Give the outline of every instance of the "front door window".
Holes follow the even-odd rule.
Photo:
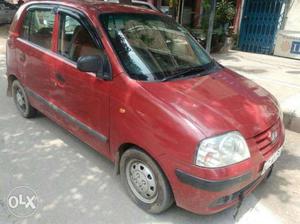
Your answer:
[[[60,24],[59,44],[58,48],[59,54],[65,57],[74,62],[76,62],[82,56],[89,56],[98,55],[101,53],[101,49],[98,48],[90,34],[86,28],[82,24],[80,21],[68,15],[62,14]]]

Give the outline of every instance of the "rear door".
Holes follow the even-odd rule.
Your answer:
[[[35,99],[41,99],[38,101],[34,101],[34,104],[44,105],[41,101],[49,101],[49,91],[51,86],[50,81],[50,75],[54,67],[52,54],[54,54],[52,50],[52,37],[54,26],[55,15],[52,8],[48,6],[44,7],[37,7],[29,8],[26,13],[22,26],[20,37],[16,41],[16,58],[18,65],[18,73],[21,79],[21,80],[30,96],[35,96]]]

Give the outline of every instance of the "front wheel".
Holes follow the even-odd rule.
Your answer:
[[[18,80],[14,80],[12,84],[12,94],[14,99],[15,105],[16,103],[17,108],[23,117],[27,118],[31,118],[35,116],[37,112],[35,108],[33,108],[30,104],[27,96],[25,90],[21,84]]]
[[[135,148],[126,150],[121,159],[120,166],[120,170],[122,182],[126,189],[131,199],[140,207],[144,210],[150,213],[157,214],[162,212],[168,209],[172,205],[173,201],[173,197],[171,189],[167,180],[165,176],[159,167],[152,158],[140,150]]]

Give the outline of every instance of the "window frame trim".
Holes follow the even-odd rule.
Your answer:
[[[102,34],[94,28],[93,24],[87,16],[82,12],[81,11],[68,6],[61,5],[54,3],[47,3],[49,4],[41,3],[36,3],[29,5],[24,11],[22,17],[22,21],[20,27],[18,31],[18,36],[22,41],[34,46],[42,50],[50,51],[53,52],[59,56],[60,56],[75,65],[77,65],[77,63],[67,59],[67,58],[61,55],[57,52],[58,46],[58,40],[59,36],[58,35],[60,30],[59,23],[61,22],[56,20],[56,16],[57,14],[60,21],[60,13],[61,12],[63,12],[73,17],[77,18],[80,22],[84,21],[85,28],[86,28],[93,39],[97,47],[105,52],[107,52],[106,51],[102,42],[101,40]],[[39,9],[52,10],[55,16],[53,31],[52,35],[51,48],[49,49],[43,47],[21,37],[21,32],[22,32],[25,19],[29,11],[35,9]],[[54,29],[56,29],[55,24],[56,22],[58,23],[57,31]],[[31,21],[32,19],[31,17],[30,24],[31,26]]]
[[[58,48],[59,29],[60,15],[58,12],[64,11],[68,14],[74,15],[80,19],[80,21],[85,21],[87,25],[87,29],[92,37],[95,43],[100,50],[101,48],[106,56],[107,54],[108,64],[112,72],[111,63],[104,45],[101,39],[103,35],[100,30],[96,29],[94,25],[86,13],[79,10],[70,6],[61,5],[54,2],[52,3],[48,3],[36,2],[30,4],[21,14],[20,18],[22,21],[18,26],[17,30],[17,34],[16,38],[23,43],[33,47],[37,50],[44,52],[51,55],[77,69],[77,63],[65,57],[57,52]],[[43,47],[23,38],[21,38],[20,34],[22,30],[26,15],[29,11],[34,9],[48,9],[53,10],[55,16],[53,34],[52,32],[51,48],[49,49]],[[86,73],[94,77],[96,77],[96,74],[90,73]]]

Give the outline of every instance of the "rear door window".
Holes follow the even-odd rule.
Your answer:
[[[24,21],[22,30],[21,34],[21,38],[22,38],[31,42],[37,45],[47,49],[51,49],[52,33],[53,33],[55,16],[52,9],[35,9],[34,10],[30,10],[28,11]]]

